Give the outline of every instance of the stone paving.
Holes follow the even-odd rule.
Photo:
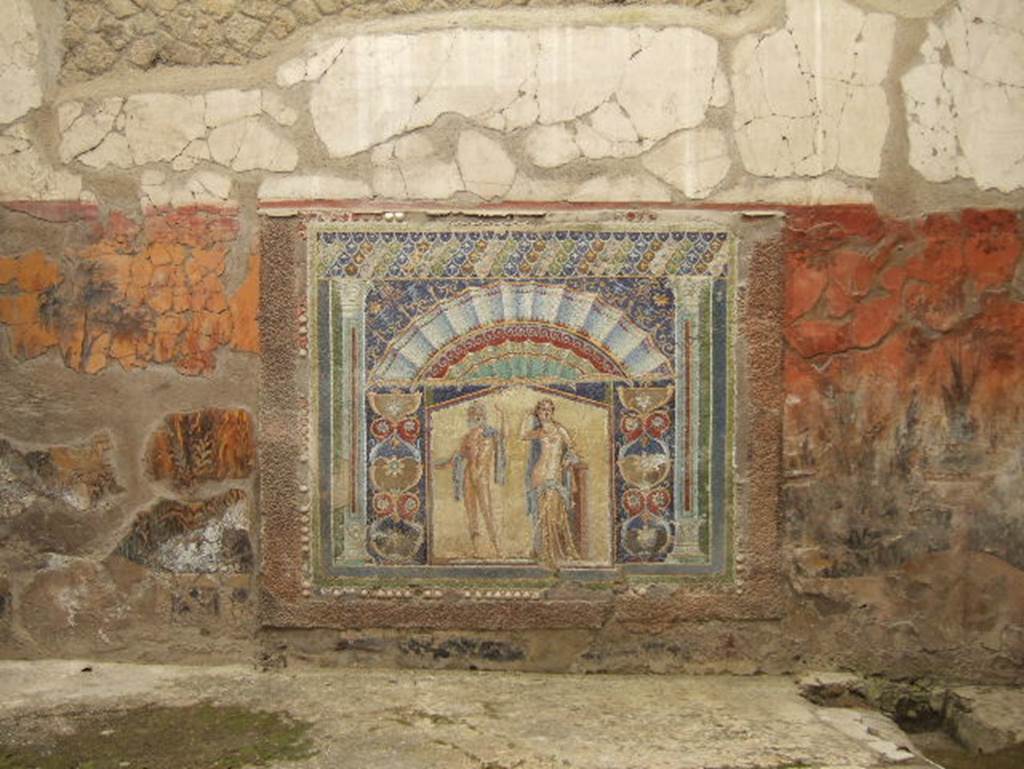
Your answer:
[[[698,769],[778,769],[798,766],[837,769],[873,769],[894,764],[921,768],[932,764],[912,753],[909,740],[891,721],[868,711],[818,707],[799,696],[797,684],[784,677],[591,676],[502,673],[311,669],[261,672],[245,666],[217,667],[152,666],[64,661],[0,662],[0,722],[31,717],[56,733],[67,714],[147,705],[182,706],[204,702],[286,712],[311,724],[316,753],[310,758],[274,766],[310,769],[348,767],[402,769],[409,767],[553,769],[560,766],[575,769]]]

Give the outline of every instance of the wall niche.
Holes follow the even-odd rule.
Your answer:
[[[774,562],[779,429],[777,384],[779,361],[747,351],[778,345],[778,327],[756,321],[778,316],[778,270],[772,254],[743,249],[731,215],[710,216],[670,210],[595,210],[572,208],[522,214],[498,211],[439,216],[426,212],[318,212],[264,220],[262,492],[265,623],[276,626],[538,627],[587,625],[623,595],[642,602],[670,600],[696,616],[775,616],[779,591],[772,567],[750,579],[750,562]]]

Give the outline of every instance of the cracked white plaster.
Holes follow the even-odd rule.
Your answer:
[[[958,177],[973,179],[980,188],[1009,192],[1024,186],[1024,22],[1018,5],[1004,0],[962,0],[939,19],[938,23],[929,25],[929,34],[920,51],[924,62],[915,66],[902,79],[910,145],[909,164],[931,182],[943,182]]]
[[[395,141],[380,145],[371,151],[371,163],[373,167],[372,187],[376,196],[390,198],[405,198],[431,200],[448,198],[465,188],[458,166],[454,161],[437,158],[434,145],[427,137],[420,134],[410,134]]]
[[[262,110],[262,102],[260,90],[224,89],[205,93],[205,123],[210,128],[215,128],[244,118],[258,116]]]
[[[155,169],[148,169],[142,172],[140,183],[140,201],[144,208],[157,208],[167,206],[212,205],[220,205],[229,200],[231,195],[232,181],[227,175],[207,170],[200,171],[185,179],[177,179]]]
[[[320,44],[320,49],[305,57],[299,57],[288,60],[279,67],[276,73],[276,81],[281,87],[288,88],[304,81],[314,81],[319,79],[334,62],[344,49],[348,42],[344,37]]]
[[[359,36],[350,40],[311,90],[310,107],[315,130],[332,157],[347,157],[399,135],[432,124],[442,113],[451,112],[476,120],[502,111],[519,97],[522,84],[528,80],[532,63],[529,34],[498,30],[459,30],[408,35]]]
[[[443,113],[457,114],[493,130],[512,131],[538,124],[553,125],[574,121],[612,102],[629,123],[629,132],[637,138],[611,141],[657,141],[677,130],[700,125],[712,103],[722,105],[728,100],[728,89],[720,76],[718,41],[701,31],[683,27],[655,30],[587,27],[526,30],[451,30],[406,34],[363,35],[330,44],[313,57],[293,59],[278,69],[278,82],[285,86],[312,79],[310,108],[315,130],[332,157],[348,157],[432,123]],[[600,153],[595,136],[590,153]],[[627,154],[624,147],[608,154]]]
[[[279,86],[283,88],[289,88],[305,80],[306,78],[306,60],[303,58],[293,58],[282,64],[276,71],[276,81]]]
[[[588,158],[595,159],[610,157],[619,158],[636,156],[644,150],[649,142],[641,143],[632,122],[616,102],[605,102],[591,114],[575,122],[575,140],[582,154]]]
[[[99,147],[114,129],[124,101],[122,97],[109,97],[94,105],[93,111],[85,111],[84,105],[74,102],[63,104],[58,110],[58,121],[61,126],[61,140],[59,151],[61,161],[67,163],[81,155]]]
[[[670,189],[652,177],[645,175],[603,175],[583,181],[567,198],[572,202],[594,202],[617,201],[648,202],[669,202],[673,198]]]
[[[519,85],[518,93],[509,104],[503,106],[497,111],[476,116],[473,120],[482,127],[504,132],[509,132],[534,125],[539,120],[539,105],[536,95],[537,87],[535,63],[527,67],[526,79]],[[531,56],[536,56],[536,42],[531,38]]]
[[[0,103],[0,123],[11,123],[42,104],[42,90],[38,71],[40,50],[36,21],[29,0],[0,0],[0,18],[4,19],[0,27],[0,80],[3,84],[4,93]]]
[[[57,108],[58,122],[58,126],[61,133],[65,132],[84,110],[84,103],[76,101],[69,101],[59,104]]]
[[[465,189],[484,198],[497,198],[507,194],[516,176],[516,166],[500,143],[478,131],[466,130],[459,135],[456,153],[456,160]]]
[[[634,126],[622,109],[617,103],[605,102],[598,107],[588,118],[589,125],[597,132],[610,141],[633,143],[638,141],[639,137]]]
[[[675,27],[658,31],[615,28],[575,28],[543,29],[538,32],[537,87],[538,121],[543,124],[563,123],[602,108],[613,98],[629,126],[630,139],[607,137],[612,141],[658,140],[678,129],[696,126],[703,121],[713,96],[715,73],[719,70],[718,42],[707,34],[691,28]]]
[[[536,123],[541,114],[541,109],[536,97],[529,93],[522,93],[502,111],[501,116],[505,121],[505,131],[511,131],[533,125]]]
[[[258,188],[257,195],[260,201],[277,200],[326,200],[365,199],[372,196],[372,189],[363,181],[355,178],[325,175],[296,175],[292,176],[274,176],[265,178]]]
[[[707,34],[691,28],[669,28],[657,32],[627,63],[621,83],[615,93],[618,102],[629,117],[640,138],[656,141],[680,129],[696,127],[704,120],[712,98],[715,74],[718,69],[718,42]]]
[[[458,30],[452,34],[447,54],[434,80],[411,111],[410,118],[411,127],[431,125],[443,112],[454,112],[471,118],[500,110],[509,105],[519,96],[521,86],[529,79],[531,59],[531,36],[500,30]]]
[[[195,139],[171,162],[172,169],[176,171],[186,171],[192,169],[200,163],[204,161],[212,159],[206,139]]]
[[[124,99],[114,97],[93,103],[66,102],[58,107],[58,122],[61,127],[60,156],[65,163],[76,158],[86,165],[98,169],[110,165],[123,168],[155,162],[169,162],[172,169],[179,172],[191,170],[202,162],[211,160],[239,172],[257,169],[284,172],[293,170],[298,164],[298,151],[290,139],[275,130],[270,121],[286,126],[297,121],[297,113],[275,94],[258,90],[225,89],[194,96],[161,93],[137,94]]]
[[[689,198],[705,198],[724,180],[730,168],[729,148],[725,136],[720,130],[711,128],[698,128],[676,133],[642,157],[642,164],[648,171],[682,192]]]
[[[295,145],[286,137],[278,133],[265,123],[261,117],[247,117],[219,127],[211,131],[207,139],[210,155],[214,161],[239,172],[259,169],[263,170],[287,172],[295,169],[298,163],[298,154]]]
[[[82,196],[82,182],[80,177],[61,168],[54,168],[33,144],[30,135],[23,125],[15,124],[0,135],[0,200],[77,200]]]
[[[145,169],[142,174],[140,180],[140,200],[144,207],[156,207],[169,205],[171,197],[171,185],[168,185],[166,174],[154,169]]]
[[[129,96],[124,106],[126,115],[125,134],[135,165],[141,165],[146,163],[172,160],[184,150],[192,140],[202,137],[206,133],[205,102],[203,95],[192,96],[164,93],[149,93]]]
[[[577,122],[575,129],[575,141],[582,155],[590,159],[631,157],[640,154],[642,148],[640,142],[620,142],[612,141],[594,129],[590,124],[583,122]]]
[[[201,170],[192,176],[186,184],[196,200],[203,196],[214,202],[229,200],[232,184],[231,178],[224,174],[208,170]]]
[[[740,39],[733,53],[731,86],[735,102],[734,125],[737,144],[746,170],[758,176],[815,176],[837,169],[858,177],[876,178],[880,172],[882,152],[889,124],[888,102],[882,86],[892,59],[896,20],[891,15],[865,12],[842,0],[788,0],[786,27],[764,34],[752,34]]]
[[[563,123],[553,125],[538,125],[528,131],[525,141],[525,150],[528,157],[533,164],[541,168],[554,168],[572,161],[580,157],[581,151],[575,140],[573,132]]]
[[[580,28],[562,28],[548,28],[537,31],[539,50],[536,63],[539,122],[546,124],[565,122],[592,111],[611,96],[623,78],[623,72],[631,56],[638,52],[638,43],[629,29],[592,27]]]
[[[271,91],[262,91],[261,104],[262,110],[276,122],[280,125],[285,126],[293,126],[298,119],[298,112],[287,104],[281,96],[277,92]]]
[[[335,61],[344,49],[347,44],[347,40],[340,39],[335,41],[322,50],[315,53],[306,61],[304,69],[304,79],[308,81],[313,81],[319,79]]]
[[[86,166],[97,169],[113,166],[123,169],[130,168],[133,164],[131,151],[125,136],[120,133],[109,133],[97,147],[80,155],[77,159]]]

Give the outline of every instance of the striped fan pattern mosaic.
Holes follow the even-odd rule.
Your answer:
[[[563,578],[608,581],[633,574],[675,576],[723,573],[728,553],[735,247],[728,232],[635,225],[432,228],[332,222],[310,226],[310,314],[317,459],[315,576],[325,584],[378,580],[540,581]]]

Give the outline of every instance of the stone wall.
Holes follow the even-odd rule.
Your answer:
[[[558,0],[339,0],[265,0],[258,2],[223,0],[201,3],[171,0],[115,0],[103,3],[75,0],[66,5],[67,25],[64,36],[66,50],[62,63],[63,75],[67,81],[85,79],[113,71],[147,70],[162,65],[240,64],[270,56],[282,42],[325,19],[368,19],[422,12],[439,13],[473,9],[559,5]],[[755,0],[586,0],[578,5],[665,5],[693,8],[719,16],[741,12],[754,5]]]
[[[93,655],[166,660],[264,654],[436,664],[588,669],[677,668],[787,669],[813,664],[839,664],[885,672],[1020,681],[1024,664],[1024,507],[1021,502],[1022,356],[1021,206],[1024,199],[1024,25],[1012,0],[765,0],[518,7],[519,3],[249,3],[5,0],[0,104],[0,654]],[[610,604],[587,628],[519,631],[284,631],[260,627],[260,338],[261,264],[261,236],[278,217],[393,219],[395,211],[543,213],[572,206],[640,211],[726,209],[743,214],[737,236],[782,254],[785,287],[779,567],[786,605],[777,620],[688,622],[684,603],[668,592],[657,616]]]

